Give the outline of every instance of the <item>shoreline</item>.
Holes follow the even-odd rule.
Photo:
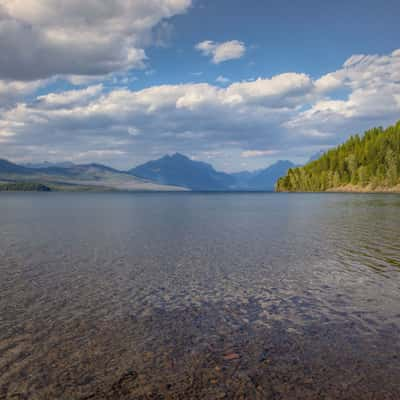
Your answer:
[[[356,185],[347,185],[339,187],[331,188],[326,190],[316,191],[305,191],[297,190],[299,191],[281,190],[277,190],[276,193],[348,193],[371,194],[400,194],[400,184],[389,188],[380,186],[373,188],[369,185],[364,187]]]
[[[370,184],[364,187],[356,185],[349,185],[328,189],[327,188],[326,192],[349,193],[400,193],[400,184],[397,185],[392,187],[386,187],[378,186],[374,188],[372,188]]]

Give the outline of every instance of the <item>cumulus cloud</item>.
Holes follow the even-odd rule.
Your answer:
[[[0,0],[0,79],[9,80],[33,80],[47,78],[56,75],[83,75],[88,76],[108,74],[117,71],[143,66],[146,59],[144,47],[148,42],[154,28],[165,19],[184,12],[191,6],[191,0],[95,0],[88,1],[72,0]]]
[[[302,74],[283,79],[278,76],[271,79],[262,79],[252,82],[236,83],[224,88],[205,83],[156,86],[137,91],[125,89],[119,89],[106,92],[98,85],[79,90],[72,90],[60,93],[43,95],[28,103],[22,103],[3,113],[1,123],[13,136],[7,136],[9,153],[16,154],[23,148],[31,151],[33,157],[38,157],[34,153],[75,148],[80,152],[96,150],[98,155],[104,150],[123,150],[129,157],[139,149],[144,154],[155,146],[162,151],[175,150],[184,152],[189,148],[209,151],[211,146],[223,144],[232,147],[246,146],[248,140],[255,144],[259,141],[265,146],[276,142],[276,126],[295,112],[292,96],[299,98],[304,77]]]
[[[268,156],[275,155],[280,152],[276,150],[248,150],[242,152],[241,155],[242,158],[246,158],[263,157]]]
[[[17,101],[22,100],[26,95],[30,94],[44,83],[40,81],[31,82],[17,81],[12,81],[0,80],[0,109],[3,107],[7,107],[13,105]]]
[[[94,86],[90,86],[86,88],[78,90],[71,90],[59,93],[50,93],[43,95],[37,97],[37,102],[40,103],[41,107],[49,109],[50,108],[62,108],[69,107],[86,104],[89,100],[95,97],[101,93],[103,88],[103,84],[99,84]]]
[[[207,83],[194,83],[154,86],[139,90],[120,89],[108,90],[99,85],[91,85],[82,89],[42,95],[30,101],[22,102],[0,114],[0,135],[3,157],[16,158],[29,156],[36,159],[47,158],[48,153],[60,159],[67,159],[79,153],[118,166],[129,167],[140,161],[171,151],[178,151],[193,154],[214,154],[222,149],[247,159],[282,156],[288,158],[299,148],[326,148],[343,140],[346,135],[361,131],[371,126],[392,124],[400,116],[400,51],[380,56],[358,56],[346,61],[341,69],[315,79],[305,74],[292,72],[250,81],[234,82],[224,87]],[[330,95],[338,89],[345,90],[347,94],[341,98]]]
[[[316,80],[315,84],[316,88],[317,91],[322,93],[329,92],[341,88],[343,85],[342,79],[339,77],[334,73],[329,73]]]
[[[227,88],[227,101],[237,103],[245,101],[256,103],[261,103],[272,108],[290,107],[294,107],[305,102],[305,97],[309,97],[312,93],[314,89],[314,83],[308,75],[301,73],[285,73],[274,76],[270,79],[266,78],[259,78],[255,81],[234,83]]]
[[[199,51],[205,56],[210,56],[213,63],[218,64],[225,61],[236,59],[243,57],[246,51],[246,47],[244,43],[240,41],[236,40],[229,41],[220,43],[208,40],[199,43],[194,47]]]
[[[318,132],[322,135],[330,136],[334,132],[342,132],[346,129],[353,132],[361,130],[368,126],[389,124],[399,118],[400,74],[400,51],[397,50],[388,55],[354,55],[344,62],[343,68],[322,77],[316,81],[316,89],[329,95],[329,92],[338,88],[346,89],[350,92],[347,98],[339,100],[328,98],[323,98],[311,104],[310,108],[300,113],[294,118],[287,122],[287,126],[291,129],[299,129],[303,132]]]
[[[230,82],[230,79],[221,75],[219,75],[216,79],[216,81],[217,83],[226,84]]]

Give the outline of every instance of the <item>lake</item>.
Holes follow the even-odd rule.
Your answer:
[[[319,194],[205,193],[1,193],[0,203],[0,399],[363,399],[400,399],[400,195]]]

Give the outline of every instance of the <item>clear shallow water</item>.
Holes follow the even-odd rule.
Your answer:
[[[32,194],[22,193],[0,195],[0,399],[324,399],[400,399],[400,195],[305,194]]]

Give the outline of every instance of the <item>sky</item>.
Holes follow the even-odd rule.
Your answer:
[[[339,144],[351,135],[375,126],[387,126],[400,119],[400,31],[398,25],[400,4],[398,0],[297,1],[289,0],[89,0],[0,0],[0,157],[17,162],[63,161],[103,163],[121,169],[129,169],[143,162],[176,152],[213,164],[217,169],[229,172],[263,168],[282,158],[301,164],[315,153]]]

